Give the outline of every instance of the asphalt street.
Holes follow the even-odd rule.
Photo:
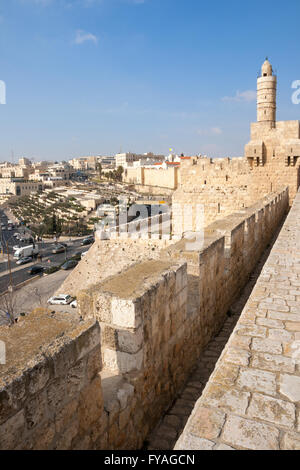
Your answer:
[[[70,273],[70,271],[61,270],[47,276],[43,276],[18,290],[14,292],[15,300],[15,313],[17,317],[22,313],[28,314],[29,313],[36,308],[41,307],[46,307],[47,305],[47,300],[54,294],[57,289],[63,282]],[[69,306],[48,306],[52,310],[76,314],[77,310],[73,309]],[[0,312],[0,326],[8,323],[5,314]],[[0,301],[1,303],[1,296]]]
[[[0,214],[0,223],[4,224],[1,230],[0,236],[2,249],[3,248],[0,258],[0,293],[6,291],[10,283],[9,268],[7,258],[7,244],[9,249],[10,259],[10,264],[12,280],[12,284],[16,285],[21,283],[32,277],[28,272],[29,268],[35,264],[41,265],[45,267],[49,267],[62,264],[66,258],[71,258],[75,253],[79,252],[81,253],[88,250],[90,246],[81,246],[82,237],[81,238],[67,242],[67,248],[66,253],[52,254],[52,250],[55,245],[53,240],[49,241],[38,242],[37,244],[42,255],[42,262],[35,260],[33,262],[20,266],[16,265],[16,261],[13,257],[13,246],[17,245],[24,246],[30,244],[27,242],[20,243],[13,235],[17,232],[29,239],[30,233],[25,227],[16,227],[9,231],[7,224],[8,218],[1,209]]]

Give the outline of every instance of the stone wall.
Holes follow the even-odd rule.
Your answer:
[[[272,195],[257,203],[249,208],[231,215],[205,228],[202,250],[186,251],[186,241],[183,239],[165,249],[166,255],[174,259],[178,257],[187,261],[188,283],[188,316],[191,327],[188,342],[191,357],[196,357],[207,343],[219,330],[224,322],[230,306],[246,283],[250,274],[287,211],[289,198],[287,189],[276,196]]]
[[[101,383],[98,373],[101,368],[99,326],[93,321],[84,324],[62,318],[53,318],[43,311],[33,313],[28,317],[11,327],[0,327],[0,337],[6,347],[6,365],[0,365],[0,450],[15,449],[50,449],[89,448],[100,438],[101,430],[100,424],[103,414],[103,401]]]
[[[76,323],[70,315],[56,314],[54,318],[44,312],[31,315],[12,328],[0,329],[0,339],[9,345],[7,366],[1,369],[0,410],[0,448],[93,449],[138,449],[181,390],[206,344],[221,327],[231,304],[239,294],[255,264],[288,208],[288,190],[259,202],[253,207],[214,223],[205,230],[202,249],[186,250],[186,240],[162,246],[162,240],[98,240],[76,269],[79,284],[69,283],[78,299],[79,311],[84,320]],[[88,277],[90,285],[78,294]],[[19,340],[20,344],[19,355],[14,353]]]
[[[176,449],[208,450],[231,449],[274,450],[300,450],[300,267],[300,246],[299,237],[300,215],[300,193],[297,194],[291,210],[233,333],[215,368],[213,373],[194,409],[182,435],[176,445]]]
[[[180,181],[180,173],[179,168],[174,168],[162,169],[139,167],[137,168],[131,167],[125,169],[123,177],[123,181],[126,183],[145,186],[150,187],[157,187],[161,189],[163,188],[171,190],[175,190],[177,188]]]
[[[130,433],[126,432],[119,443],[120,417],[116,410],[121,411],[117,402],[111,399],[111,393],[107,394],[105,404],[109,417],[111,432],[109,444],[112,448],[125,448],[128,444],[127,440],[129,433],[135,440],[137,448],[141,446],[148,433],[156,424],[162,415],[167,409],[186,380],[187,371],[183,357],[187,308],[187,287],[186,264],[152,260],[134,266],[118,275],[110,277],[92,290],[82,292],[78,298],[80,313],[84,318],[95,317],[100,321],[103,367],[106,380],[123,380],[130,394],[130,400],[127,404],[126,413],[127,418],[132,417],[127,424],[132,427]]]
[[[284,187],[288,185],[291,205],[300,184],[300,154],[299,121],[288,121],[286,122],[277,122],[275,128],[270,129],[269,123],[253,123],[251,129],[251,141],[245,146],[245,158],[224,158],[212,159],[195,157],[182,162],[180,170],[181,180],[179,187],[174,193],[172,198],[173,220],[173,232],[178,235],[187,230],[183,223],[182,214],[186,206],[190,206],[195,214],[202,204],[204,211],[204,225],[207,226],[216,220],[220,220],[234,212],[248,207],[269,194],[278,192]],[[192,230],[196,230],[195,223]]]

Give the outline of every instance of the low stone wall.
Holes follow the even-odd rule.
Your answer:
[[[288,205],[288,190],[261,201],[251,208],[215,223],[206,229],[202,248],[186,251],[185,239],[161,249],[162,244],[149,240],[143,250],[142,240],[104,240],[93,247],[77,269],[81,288],[87,276],[96,281],[78,295],[79,311],[85,321],[77,323],[65,316],[42,314],[38,317],[30,316],[11,328],[1,327],[0,339],[9,345],[7,366],[0,366],[0,448],[138,449],[180,391],[206,344],[221,327],[230,306],[246,282],[251,271],[284,215]],[[19,340],[21,350],[14,354]]]
[[[98,373],[101,368],[99,325],[92,321],[83,324],[76,321],[67,320],[62,316],[54,319],[43,311],[33,313],[12,327],[0,327],[0,340],[5,344],[6,354],[6,364],[0,365],[0,450],[17,449],[50,449],[91,448],[101,435],[101,418],[103,414],[103,403],[101,383]]]
[[[186,264],[152,260],[147,262],[135,265],[119,275],[112,276],[92,290],[80,294],[78,298],[80,313],[83,317],[95,317],[100,321],[103,364],[103,373],[110,378],[118,376],[125,380],[130,399],[125,412],[127,417],[132,415],[135,425],[129,434],[135,438],[136,445],[141,446],[148,433],[156,424],[176,395],[179,388],[183,386],[187,373],[182,355],[185,332],[187,301],[187,287]],[[117,403],[113,403],[109,394],[105,406],[108,412],[111,432],[108,445],[112,448],[123,448],[127,446],[128,432],[123,434],[124,440],[120,442],[121,429],[120,420],[115,408],[120,412]]]
[[[288,190],[284,190],[279,194],[268,197],[249,208],[214,223],[207,227],[204,233],[203,245],[201,250],[187,251],[184,239],[164,249],[166,256],[173,258],[179,258],[187,261],[188,282],[188,312],[190,336],[188,342],[191,357],[198,357],[203,348],[220,329],[224,322],[230,306],[246,283],[251,273],[288,209]]]
[[[212,375],[195,407],[182,435],[176,445],[176,449],[210,450],[231,449],[276,450],[300,450],[300,285],[300,241],[299,237],[300,221],[300,193],[298,193],[284,225],[234,331]],[[272,224],[271,215],[265,222],[264,230]]]
[[[116,239],[116,238],[129,239],[140,239],[145,240],[149,239],[158,240],[172,240],[172,232],[171,213],[164,213],[162,214],[158,214],[147,218],[134,220],[128,223],[111,227],[105,230],[100,230],[96,232],[97,238],[101,240]]]

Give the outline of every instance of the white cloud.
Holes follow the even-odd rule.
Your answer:
[[[97,45],[98,41],[98,38],[94,34],[81,30],[77,30],[76,32],[76,36],[74,42],[76,44],[82,44],[85,42],[90,41]]]
[[[240,101],[248,102],[255,101],[257,96],[256,91],[252,90],[248,90],[241,92],[238,90],[236,93],[236,95],[232,97],[226,96],[222,98],[222,101],[229,101],[242,102]]]
[[[198,135],[207,136],[212,136],[221,135],[223,132],[221,128],[219,127],[210,127],[212,128],[204,129],[198,129],[197,132]]]

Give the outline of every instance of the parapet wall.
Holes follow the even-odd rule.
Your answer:
[[[93,320],[84,324],[63,319],[53,319],[43,311],[33,313],[28,317],[12,327],[0,327],[0,338],[6,345],[6,365],[0,365],[0,450],[21,449],[62,449],[91,447],[93,441],[99,437],[99,424],[103,411],[103,403],[101,381],[98,375],[101,365],[99,326]]]
[[[172,258],[181,257],[187,261],[188,283],[188,311],[193,322],[192,334],[194,339],[189,341],[189,346],[194,345],[196,351],[200,349],[220,330],[230,306],[246,283],[249,276],[275,232],[280,222],[288,210],[288,190],[286,189],[277,195],[271,195],[247,209],[236,213],[210,225],[205,230],[202,251],[186,251],[186,243],[184,239],[174,245],[170,245],[165,251]]]
[[[182,435],[176,445],[175,449],[212,450],[226,449],[255,450],[300,450],[300,267],[300,243],[299,239],[300,217],[300,193],[298,193],[283,227],[231,337],[190,417]],[[268,224],[273,223],[269,216]]]
[[[0,448],[131,449],[141,448],[144,440],[179,393],[206,344],[221,327],[231,304],[239,294],[256,262],[277,228],[288,207],[288,190],[277,195],[273,195],[250,208],[213,224],[205,230],[203,247],[187,251],[184,239],[162,249],[149,240],[145,257],[137,258],[137,252],[143,248],[143,240],[124,240],[123,249],[121,240],[99,241],[84,259],[85,275],[99,280],[78,295],[79,311],[85,320],[75,327],[47,315],[36,320],[30,316],[10,329],[0,331],[0,339],[22,332],[22,345],[31,344],[27,353],[20,351],[23,362],[18,373],[2,369],[2,388],[0,392]],[[30,354],[34,356],[38,387],[33,386],[35,376],[28,364]],[[120,267],[108,265],[114,249],[114,264],[118,258]],[[41,345],[37,331],[46,335]],[[99,271],[96,278],[92,272],[93,266]],[[99,263],[94,265],[97,247]],[[33,340],[37,342],[35,351],[31,349]]]

